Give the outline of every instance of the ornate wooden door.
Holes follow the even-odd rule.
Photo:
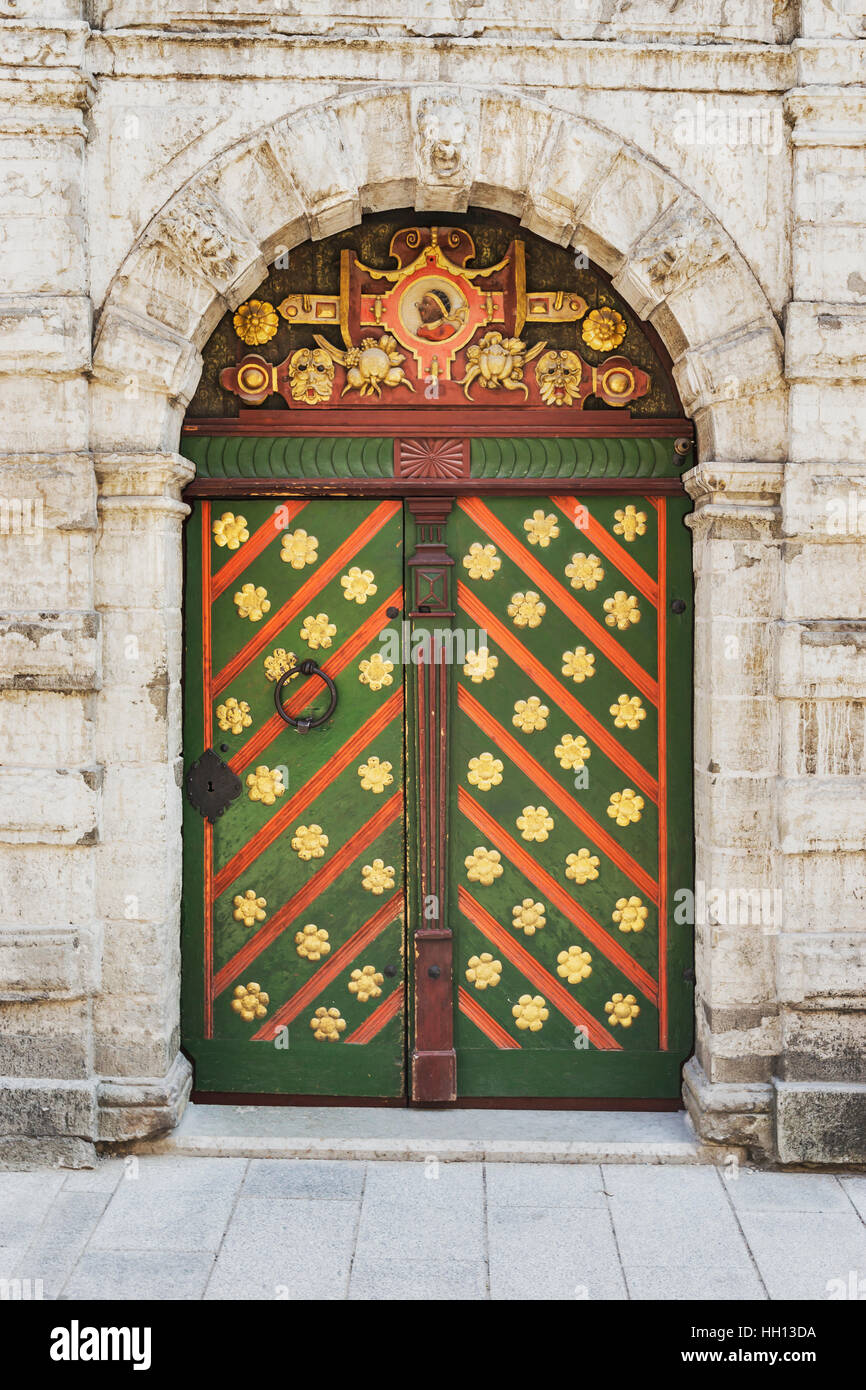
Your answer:
[[[379,634],[402,608],[403,521],[400,501],[355,499],[333,501],[200,500],[187,527],[185,734],[183,1040],[195,1063],[195,1085],[201,1091],[392,1097],[404,1095],[404,668],[381,660]],[[337,706],[319,727],[294,728],[278,713],[274,690],[296,657],[324,670],[337,689]],[[331,692],[314,670],[287,677],[280,702],[289,718],[315,720],[327,713]]]

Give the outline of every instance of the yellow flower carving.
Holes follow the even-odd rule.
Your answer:
[[[314,616],[309,615],[303,620],[300,636],[313,650],[330,647],[332,643],[332,638],[337,632],[336,626],[329,622],[327,613],[320,613]]]
[[[636,730],[641,722],[646,716],[646,712],[642,705],[641,699],[636,695],[621,694],[618,698],[617,703],[611,706],[609,711],[614,720],[615,727]]]
[[[646,532],[646,526],[647,518],[645,513],[636,509],[634,505],[630,504],[623,509],[617,509],[614,514],[615,518],[613,530],[615,534],[622,535],[624,540],[629,543],[633,542],[637,536],[643,536]]]
[[[359,665],[359,682],[368,685],[371,690],[378,691],[384,686],[390,686],[393,682],[393,675],[394,663],[383,658],[380,653],[375,653],[368,659],[362,660]]]
[[[468,554],[463,558],[463,565],[467,570],[470,578],[475,579],[490,580],[501,567],[501,560],[498,556],[494,545],[475,542],[470,545]]]
[[[583,735],[574,736],[567,732],[555,748],[555,754],[559,761],[562,768],[568,770],[582,769],[586,761],[591,756],[592,750]]]
[[[615,909],[612,914],[612,920],[618,925],[620,932],[640,932],[644,929],[649,911],[638,896],[632,896],[627,899],[622,897],[616,901]]]
[[[578,646],[572,651],[563,652],[562,663],[562,674],[570,677],[577,683],[581,683],[595,675],[595,654],[587,651],[584,646]]]
[[[577,984],[591,975],[592,971],[591,963],[592,955],[578,946],[573,945],[557,955],[557,974],[571,984]]]
[[[242,543],[249,539],[249,533],[246,518],[240,515],[235,516],[232,512],[224,512],[220,518],[213,520],[212,531],[214,542],[218,547],[225,547],[231,550],[237,550]]]
[[[241,894],[236,895],[233,900],[234,907],[233,918],[249,929],[257,922],[265,921],[267,901],[265,897],[257,896],[254,889],[250,889]]]
[[[323,1006],[318,1008],[310,1022],[310,1026],[314,1033],[315,1041],[339,1041],[340,1035],[346,1028],[346,1021],[341,1017],[339,1009],[334,1007],[328,1008]]]
[[[523,811],[516,821],[516,826],[521,832],[522,838],[527,841],[542,842],[546,840],[549,832],[554,826],[553,818],[549,814],[546,806],[530,806],[523,807]]]
[[[317,561],[318,539],[303,529],[298,529],[293,532],[286,533],[282,536],[280,558],[294,569],[300,570],[309,564],[313,564]]]
[[[298,956],[313,961],[317,961],[330,952],[331,948],[328,931],[311,923],[306,925],[296,933],[294,939]]]
[[[516,1022],[517,1028],[521,1030],[540,1031],[544,1023],[550,1017],[545,1000],[541,995],[531,996],[525,993],[512,1008],[512,1014]]]
[[[590,347],[601,352],[610,352],[621,344],[626,334],[626,324],[622,315],[612,308],[604,307],[590,311],[584,319],[582,325],[582,339]]]
[[[513,725],[519,728],[525,733],[542,730],[546,727],[549,714],[549,708],[541,702],[540,697],[532,696],[525,700],[518,700],[514,705]]]
[[[588,848],[582,847],[575,853],[571,853],[567,856],[565,874],[567,878],[581,885],[598,878],[599,857],[591,854]]]
[[[296,654],[279,647],[264,659],[264,668],[267,679],[272,682],[276,681],[296,664],[297,660]]]
[[[487,647],[482,647],[474,651],[468,652],[463,669],[464,674],[469,678],[472,683],[478,684],[485,680],[493,679],[498,663],[498,657],[491,655]]]
[[[225,732],[231,731],[235,735],[240,734],[244,728],[249,727],[252,722],[249,704],[245,701],[239,701],[235,697],[230,697],[224,702],[217,706],[216,714],[219,728]]]
[[[282,780],[282,772],[279,768],[271,770],[265,764],[256,767],[254,772],[247,775],[246,781],[249,799],[254,802],[261,802],[265,805],[273,805],[276,799],[284,795],[285,789]]]
[[[375,895],[380,895],[387,889],[391,889],[395,886],[394,867],[389,865],[385,865],[383,859],[376,857],[370,865],[364,865],[362,869],[362,887]]]
[[[565,575],[570,578],[572,589],[591,591],[595,589],[604,576],[604,570],[596,554],[586,554],[581,551],[573,555],[571,561],[565,568]]]
[[[235,988],[231,1003],[231,1007],[246,1023],[266,1016],[269,1002],[269,995],[262,991],[259,983],[251,982],[245,986],[240,985]]]
[[[482,752],[478,757],[474,757],[469,760],[467,778],[469,784],[477,786],[479,790],[486,791],[501,784],[504,765],[502,761],[496,758],[489,752]]]
[[[352,970],[348,987],[349,992],[356,996],[359,1002],[366,1003],[371,999],[379,997],[382,993],[381,986],[385,977],[372,965],[367,965],[361,968]]]
[[[255,586],[251,583],[245,583],[240,590],[234,594],[233,598],[239,617],[248,619],[252,622],[257,622],[270,610],[271,604],[267,597],[267,590],[260,586]]]
[[[467,876],[470,881],[489,887],[503,872],[499,852],[482,847],[477,847],[471,855],[465,857],[464,863],[467,870]]]
[[[533,901],[532,897],[527,897],[512,908],[512,927],[516,930],[522,930],[528,936],[534,935],[537,930],[543,929],[546,923],[544,903]]]
[[[371,755],[365,763],[359,766],[357,770],[360,778],[362,789],[371,790],[377,794],[381,794],[387,786],[393,782],[392,765],[389,761],[382,761],[376,756]]]
[[[552,514],[546,514],[542,509],[536,509],[530,518],[524,520],[523,527],[530,545],[546,548],[549,546],[551,539],[557,539],[560,533],[556,517]]]
[[[527,591],[526,593],[518,592],[512,595],[512,599],[507,608],[507,612],[517,628],[538,628],[546,611],[546,606],[536,591]]]
[[[349,601],[353,601],[360,605],[366,603],[367,598],[376,594],[378,586],[373,582],[374,578],[373,571],[366,569],[362,571],[358,566],[352,566],[345,575],[341,577],[341,585],[344,590],[344,597]]]
[[[500,982],[502,966],[500,961],[494,959],[491,953],[485,952],[480,955],[473,955],[468,961],[468,968],[465,973],[467,981],[473,984],[477,990],[484,990],[489,987],[494,987]]]
[[[280,323],[272,303],[253,299],[239,307],[233,318],[234,329],[244,343],[251,346],[267,344],[276,334]]]
[[[308,826],[304,825],[298,826],[291,840],[291,847],[297,852],[300,859],[304,861],[322,857],[329,843],[329,838],[318,824],[314,823]]]
[[[608,1017],[608,1022],[611,1027],[620,1026],[627,1028],[631,1026],[633,1019],[639,1015],[640,1009],[636,1002],[635,996],[631,994],[614,993],[611,999],[605,1003],[604,1007]]]
[[[606,614],[605,623],[611,627],[616,626],[618,630],[627,630],[629,626],[638,622],[641,616],[636,595],[627,595],[625,591],[619,590],[611,597],[604,600],[603,606]]]
[[[607,813],[621,827],[640,820],[644,804],[643,798],[635,793],[632,788],[625,788],[621,793],[617,792],[611,795]]]

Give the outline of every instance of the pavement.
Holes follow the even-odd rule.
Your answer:
[[[0,1280],[31,1280],[30,1285],[0,1284],[0,1298],[180,1300],[397,1299],[713,1300],[866,1298],[866,1176],[755,1171],[731,1155],[720,1164],[506,1162],[445,1162],[432,1155],[404,1161],[183,1156],[165,1153],[107,1159],[96,1170],[0,1172]]]

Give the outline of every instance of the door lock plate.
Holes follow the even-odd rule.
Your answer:
[[[242,792],[242,781],[223,760],[211,749],[207,749],[189,769],[186,782],[186,790],[189,801],[198,812],[213,824]]]

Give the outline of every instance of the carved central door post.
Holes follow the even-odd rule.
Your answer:
[[[454,615],[450,599],[450,572],[454,562],[447,552],[443,533],[454,499],[436,497],[410,500],[407,506],[416,523],[416,549],[408,563],[411,579],[412,652],[415,669],[415,749],[418,784],[420,904],[415,905],[414,954],[415,1039],[411,1065],[411,1099],[423,1102],[448,1102],[456,1099],[456,1056],[453,1037],[453,943],[447,915],[446,890],[446,831],[448,804],[448,706],[453,643],[449,637]]]

